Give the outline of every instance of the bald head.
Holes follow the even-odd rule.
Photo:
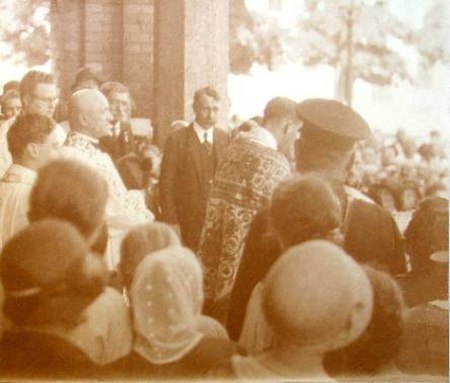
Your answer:
[[[340,248],[329,242],[321,240],[314,240],[289,248],[274,265],[264,281],[263,298],[263,309],[268,322],[280,342],[288,343],[304,348],[319,350],[324,352],[343,347],[357,338],[368,325],[371,315],[373,303],[372,291],[369,280],[360,266]]]
[[[72,94],[69,100],[69,120],[71,129],[95,138],[99,138],[110,134],[112,117],[110,112],[108,102],[105,96],[99,91],[95,89],[82,89]]]

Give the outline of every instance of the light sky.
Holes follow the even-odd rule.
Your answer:
[[[397,16],[400,20],[405,22],[415,28],[420,28],[425,13],[434,2],[436,0],[385,0],[393,14]],[[281,0],[283,9],[280,16],[285,18],[288,21],[294,19],[302,12],[304,1],[302,0]],[[269,0],[246,0],[245,2],[248,9],[260,12],[266,12],[269,6]]]
[[[403,83],[397,86],[375,87],[361,80],[355,81],[353,107],[362,114],[372,128],[391,134],[401,127],[417,137],[424,137],[432,129],[441,130],[446,137],[450,129],[450,69],[442,65],[438,65],[428,72],[419,72],[419,57],[415,49],[389,40],[389,46],[394,43],[395,47],[406,60],[413,76],[419,75],[426,78],[426,84],[420,86]],[[276,96],[286,96],[298,101],[311,97],[334,98],[335,73],[333,68],[325,66],[306,68],[299,64],[294,63],[285,65],[276,72],[269,72],[265,66],[254,65],[249,75],[230,75],[228,88],[231,101],[230,115],[236,114],[245,119],[261,113],[266,102]],[[426,11],[436,0],[391,0],[387,3],[393,14],[415,29],[420,29]],[[275,15],[284,22],[294,24],[303,6],[303,0],[283,0],[283,10]],[[270,0],[246,0],[247,8],[259,12],[266,12]]]

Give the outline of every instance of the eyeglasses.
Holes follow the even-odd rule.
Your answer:
[[[48,97],[46,98],[38,96],[32,93],[31,94],[32,96],[37,99],[43,102],[43,103],[50,104],[54,104],[58,102],[59,98],[60,97]]]

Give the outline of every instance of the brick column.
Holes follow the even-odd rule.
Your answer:
[[[164,145],[170,123],[177,119],[192,120],[193,114],[191,106],[193,94],[197,89],[209,85],[215,87],[222,95],[220,122],[221,126],[226,128],[229,103],[227,95],[227,77],[229,70],[228,38],[229,22],[229,2],[222,0],[172,0],[168,1],[156,1],[155,6],[155,59],[154,66],[155,80],[154,92],[155,96],[154,123],[157,129],[157,141],[160,146]]]
[[[153,110],[153,57],[154,51],[153,47],[154,41],[153,36],[154,14],[153,0],[123,0],[123,56],[122,60],[123,66],[122,73],[123,77],[123,81],[130,89],[137,107],[137,111],[136,116],[150,118]]]
[[[79,67],[83,65],[83,59],[82,55],[83,47],[83,20],[82,16],[84,11],[82,3],[73,1],[60,1],[56,2],[52,2],[51,17],[52,32],[51,37],[51,43],[54,72],[57,74],[59,84],[61,91],[61,97],[65,98],[69,95],[74,76]]]
[[[121,81],[122,77],[123,35],[123,17],[122,0],[84,0],[84,34],[83,65],[92,67],[94,69],[100,71],[107,80],[114,80]]]

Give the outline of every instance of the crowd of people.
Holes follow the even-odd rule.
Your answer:
[[[390,211],[411,211],[415,209],[422,198],[447,195],[449,182],[449,165],[444,141],[439,131],[435,130],[430,132],[428,139],[419,144],[415,138],[408,135],[405,130],[399,129],[394,137],[386,137],[381,134],[372,134],[371,139],[364,142],[358,148],[352,172],[348,180],[348,184],[360,190],[369,196],[375,201]]]
[[[91,68],[81,68],[76,74],[71,96],[60,101],[55,76],[31,69],[20,81],[6,83],[1,101],[0,144],[0,298],[1,304],[0,373],[1,379],[211,379],[325,382],[348,381],[441,381],[448,375],[448,222],[447,169],[444,149],[436,131],[430,135],[430,141],[415,149],[414,141],[401,130],[392,144],[378,139],[362,116],[339,101],[316,98],[297,102],[284,97],[273,97],[259,115],[229,131],[217,125],[222,96],[210,86],[197,90],[193,96],[193,122],[175,121],[168,129],[166,144],[159,149],[150,136],[138,137],[132,121],[133,101],[129,88],[117,81],[104,82]],[[413,212],[405,230],[400,230],[391,213],[401,209]]]

